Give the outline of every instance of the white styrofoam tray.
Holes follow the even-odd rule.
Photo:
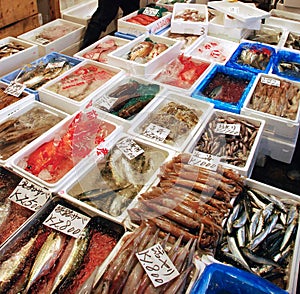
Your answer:
[[[160,67],[161,67],[172,59],[179,54],[182,46],[182,41],[175,40],[161,36],[155,35],[150,35],[146,34],[140,36],[129,42],[123,46],[112,52],[108,54],[108,63],[122,68],[134,75],[147,77]],[[139,63],[135,61],[126,59],[128,55],[133,48],[145,40],[148,36],[153,42],[157,43],[161,43],[167,45],[168,47],[167,49],[152,59],[145,63]]]
[[[72,114],[85,106],[95,94],[105,88],[109,83],[113,83],[115,81],[120,77],[125,74],[124,70],[116,67],[101,63],[96,62],[91,60],[83,60],[82,62],[75,66],[73,68],[40,88],[39,89],[39,97],[40,101],[50,105],[68,113]],[[90,93],[86,91],[86,96],[80,101],[76,101],[73,99],[66,96],[61,95],[48,88],[55,84],[59,83],[65,78],[73,75],[77,71],[84,67],[88,66],[94,66],[101,70],[105,70],[113,72],[114,76],[99,87],[91,92]]]
[[[300,31],[300,29],[299,14],[297,13],[290,12],[277,9],[272,9],[270,12],[271,16],[265,20],[265,24],[274,25],[278,26],[284,28],[282,29],[291,30]]]
[[[151,105],[151,108],[148,108],[146,113],[140,119],[136,126],[132,126],[128,131],[129,134],[136,135],[137,137],[152,141],[161,146],[163,146],[179,152],[183,151],[184,149],[193,137],[208,115],[212,112],[214,107],[212,103],[207,102],[192,98],[188,96],[166,90],[162,95],[162,99],[156,100],[156,103]],[[185,133],[180,136],[174,141],[166,142],[162,142],[148,137],[144,135],[144,129],[147,129],[151,124],[155,124],[155,114],[157,113],[170,102],[173,102],[180,105],[183,105],[190,109],[194,109],[198,117],[198,121],[195,126]],[[164,128],[168,128],[168,126],[163,126]]]
[[[259,82],[265,79],[272,83],[279,83],[285,82],[290,83],[300,89],[300,82],[294,82],[290,80],[282,78],[276,75],[269,74],[265,74],[259,73],[255,79],[253,86],[250,90],[246,98],[240,113],[246,115],[266,121],[263,134],[266,132],[270,134],[273,134],[274,138],[282,139],[291,142],[298,136],[299,129],[300,111],[299,105],[296,114],[295,119],[291,119],[277,115],[264,112],[258,110],[254,110],[251,106],[251,101]],[[271,96],[271,101],[278,97]],[[268,109],[269,112],[271,105],[271,102]],[[279,91],[276,95],[280,95]],[[277,87],[276,85],[272,87]]]
[[[15,53],[10,56],[1,58],[0,61],[0,76],[4,76],[8,73],[13,71],[20,67],[37,59],[39,56],[38,46],[29,42],[13,37],[7,37],[0,40],[0,47],[1,47],[9,43],[13,43],[19,45],[21,45],[25,48],[22,51]]]
[[[75,43],[80,41],[83,37],[84,30],[86,26],[72,22],[62,19],[56,19],[26,33],[19,35],[17,38],[30,42],[34,44],[38,45],[40,57],[51,52],[55,51],[59,52],[70,46]],[[72,26],[73,30],[69,33],[47,44],[43,44],[37,41],[36,37],[46,29],[52,29],[58,26],[64,26],[62,25]]]
[[[176,33],[185,33],[199,35],[207,35],[208,31],[208,10],[207,5],[203,4],[189,3],[180,3],[178,2],[174,4],[171,22],[171,32]],[[176,18],[181,14],[188,10],[197,11],[198,14],[204,18],[203,21],[197,21],[185,20],[181,18]]]
[[[259,128],[258,130],[253,144],[245,164],[243,167],[236,166],[232,164],[227,163],[220,161],[220,164],[227,168],[233,169],[243,176],[250,177],[255,164],[255,163],[259,150],[260,143],[265,123],[265,121],[260,119],[254,118],[244,115],[234,113],[230,113],[226,111],[214,109],[206,119],[200,127],[184,151],[186,152],[193,153],[194,150],[203,133],[205,132],[207,128],[209,123],[217,117],[221,116],[222,117],[228,117],[236,119],[246,121]]]
[[[294,29],[292,30],[284,30],[282,35],[280,44],[279,45],[280,49],[284,50],[288,50],[292,51],[296,53],[299,53],[299,50],[294,48],[293,46],[288,47],[287,41],[288,41],[294,38],[295,40],[295,41],[300,39],[300,26],[298,31]]]

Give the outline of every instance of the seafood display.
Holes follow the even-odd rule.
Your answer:
[[[197,247],[204,251],[209,252],[215,248],[222,233],[222,223],[225,217],[229,214],[229,210],[232,206],[231,199],[239,195],[242,189],[242,178],[238,174],[231,170],[219,167],[217,171],[213,171],[200,167],[189,164],[191,154],[179,154],[170,161],[162,165],[158,185],[153,187],[148,191],[139,195],[137,205],[127,211],[133,223],[140,223],[142,220],[149,219],[157,225],[164,232],[176,238],[182,238],[185,243],[191,240],[197,240]]]
[[[185,56],[182,54],[179,56],[170,63],[163,67],[161,71],[154,79],[159,82],[181,88],[185,89],[189,89],[191,87],[210,65],[210,63],[203,61],[194,61],[191,56]]]
[[[206,17],[205,14],[197,9],[192,8],[188,8],[176,13],[175,12],[174,19],[178,20],[194,22],[202,22],[206,21]]]
[[[196,267],[193,264],[193,257],[195,253],[195,241],[190,240],[186,245],[182,245],[182,238],[179,238],[175,244],[169,244],[168,234],[164,239],[160,237],[161,230],[156,225],[151,222],[144,222],[124,240],[124,243],[116,256],[111,262],[98,283],[92,293],[166,293],[173,294],[185,293]],[[135,254],[147,249],[158,243],[159,241],[163,251],[167,254],[171,261],[179,272],[179,276],[160,286],[154,287],[149,277],[144,270]]]
[[[35,106],[23,114],[17,117],[12,117],[1,123],[0,124],[0,134],[1,138],[0,145],[0,159],[5,160],[8,158],[45,132],[62,120],[63,118],[56,115],[39,106]]]
[[[285,41],[284,47],[285,47],[296,50],[300,50],[300,35],[299,33],[289,32],[286,42]]]
[[[29,228],[17,241],[13,246],[6,246],[8,247],[1,256],[0,261],[0,289],[1,293],[77,293],[83,288],[88,281],[89,277],[99,268],[116,245],[123,233],[119,230],[115,230],[116,226],[110,222],[99,217],[93,217],[83,231],[81,235],[76,239],[63,233],[42,225],[36,224],[36,227]]]
[[[8,43],[0,45],[0,61],[3,58],[5,58],[13,55],[14,54],[18,53],[26,49],[24,46],[25,45],[18,44],[14,42],[8,42]]]
[[[259,126],[256,125],[244,119],[240,119],[229,116],[218,115],[218,116],[211,118],[194,148],[194,150],[200,151],[220,157],[222,162],[224,162],[241,167],[245,166],[258,132]],[[223,123],[222,128],[228,127],[228,131],[233,126],[238,125],[240,128],[238,135],[227,133],[219,133],[218,123]]]
[[[224,233],[216,251],[216,258],[221,261],[226,262],[235,266],[256,274],[272,282],[285,290],[290,274],[290,269],[297,231],[299,224],[299,201],[288,199],[281,199],[274,195],[266,193],[254,188],[246,187],[242,193],[236,198],[231,212],[226,221],[224,228]]]
[[[269,27],[263,27],[262,29],[258,30],[254,30],[247,38],[247,40],[256,41],[256,42],[265,43],[271,45],[278,45],[282,35],[282,31],[277,28]]]
[[[146,38],[145,40],[135,45],[129,52],[126,57],[127,60],[135,61],[135,62],[143,64],[148,62],[163,52],[168,49],[168,45],[163,43],[157,42],[153,42],[150,38]]]
[[[172,33],[170,30],[166,36],[169,38],[177,40],[183,41],[184,43],[182,47],[182,51],[183,50],[187,48],[193,44],[199,37],[198,35],[188,34]]]
[[[156,84],[152,83],[143,83],[131,77],[129,80],[125,82],[114,88],[106,94],[105,93],[105,98],[103,97],[98,98],[97,95],[94,99],[93,105],[98,108],[113,114],[124,119],[129,120],[133,119],[156,95],[160,90],[160,86]],[[105,103],[108,99],[112,99],[112,103]]]
[[[262,78],[260,78],[254,90],[249,103],[248,107],[256,110],[278,116],[283,117],[290,119],[295,120],[297,115],[299,105],[300,95],[300,88],[295,84],[289,81],[285,80],[277,80],[281,85],[274,85],[267,83],[262,82]]]
[[[41,144],[40,146],[28,155],[27,155],[18,161],[17,165],[33,175],[49,183],[54,183],[58,181],[78,163],[84,158],[95,148],[109,135],[115,130],[115,126],[98,118],[98,114],[80,112],[75,115],[67,127],[60,130],[54,138]]]
[[[138,194],[145,184],[147,184],[153,175],[168,156],[168,152],[138,142],[137,145],[144,151],[134,158],[130,159],[117,147],[118,143],[108,154],[105,160],[102,160],[94,167],[68,191],[68,194],[84,202],[113,216],[118,216],[124,211],[134,198]]]
[[[40,62],[26,66],[19,72],[15,79],[16,82],[25,85],[28,89],[36,90],[43,85],[49,81],[54,79],[68,70],[73,66],[67,59],[61,56],[55,56],[47,60],[41,60]]]
[[[277,67],[278,67],[278,71],[288,77],[292,77],[298,80],[300,80],[300,62],[287,61],[283,61],[279,63]]]
[[[0,110],[5,109],[5,107],[9,106],[27,96],[28,95],[23,93],[18,97],[14,96],[6,93],[4,92],[6,87],[0,86]]]
[[[53,92],[76,101],[81,101],[94,91],[112,78],[116,73],[111,70],[105,68],[100,66],[96,66],[93,64],[87,64],[80,67],[68,75],[64,77],[57,82],[49,86],[47,89]]]
[[[166,128],[170,131],[167,137],[165,138],[164,143],[168,144],[173,145],[177,142],[186,138],[191,130],[198,124],[199,118],[202,114],[202,111],[200,110],[193,109],[183,104],[180,104],[174,101],[170,101],[165,105],[160,108],[157,112],[150,114],[148,118],[144,121],[141,127],[141,132],[144,132],[148,126],[152,123],[156,125],[161,127]]]
[[[82,55],[82,57],[104,63],[108,63],[108,59],[107,55],[111,52],[117,49],[119,46],[116,41],[112,39],[108,39],[107,41],[101,42],[94,47],[93,49],[89,50]]]

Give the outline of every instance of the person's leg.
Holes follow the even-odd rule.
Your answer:
[[[127,1],[125,0],[121,0],[120,2],[120,6],[123,12],[123,16],[127,15],[139,9],[140,7],[140,0],[131,0]]]

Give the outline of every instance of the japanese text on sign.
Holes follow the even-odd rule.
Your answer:
[[[218,166],[220,162],[220,158],[216,156],[214,156],[210,154],[205,153],[195,150],[194,150],[191,157],[190,158],[188,164],[190,165],[202,167],[210,170],[216,171]]]
[[[128,138],[125,138],[116,144],[116,145],[126,157],[130,160],[135,158],[139,155],[143,153],[144,151],[135,141],[130,138],[126,137]]]
[[[143,134],[145,136],[156,141],[161,142],[165,141],[170,132],[170,130],[166,128],[150,123],[145,130]]]
[[[136,256],[146,272],[154,286],[157,287],[166,283],[173,279],[179,275],[178,271],[166,253],[160,244],[157,244],[143,251],[136,253]]]
[[[49,215],[43,223],[45,225],[53,229],[57,230],[73,237],[78,238],[83,230],[86,226],[90,220],[90,218],[80,213],[68,208],[58,204]]]
[[[11,194],[10,193],[9,199],[14,202],[33,211],[38,211],[47,201],[50,197],[51,196],[51,192],[44,188],[38,186],[25,179],[22,179],[21,181]]]
[[[16,81],[11,81],[9,85],[8,85],[4,91],[4,93],[17,97],[19,97],[22,93],[26,86],[20,83],[14,82]]]
[[[239,14],[239,7],[235,6],[231,6],[230,8],[229,6],[229,12],[236,14]]]
[[[64,66],[65,62],[66,61],[60,61],[62,62],[57,62],[51,63],[51,62],[47,64],[46,69],[61,68]]]
[[[157,16],[159,12],[159,9],[149,7],[145,7],[144,12],[143,10],[143,14],[150,16]]]
[[[220,133],[228,135],[238,136],[240,133],[240,124],[234,124],[222,123],[218,123],[216,124],[215,133]]]
[[[118,98],[107,96],[109,95],[102,95],[101,97],[94,102],[94,106],[100,109],[102,109],[106,111],[109,111],[113,105],[118,99]]]
[[[273,86],[280,87],[280,80],[268,77],[261,77],[261,83],[266,84]]]

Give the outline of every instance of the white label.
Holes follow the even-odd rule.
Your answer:
[[[11,81],[9,85],[8,85],[4,91],[6,94],[11,95],[17,97],[19,97],[22,93],[24,90],[26,86],[20,83],[14,82],[16,81]]]
[[[105,109],[103,110],[109,111],[113,105],[118,99],[119,98],[111,97],[106,95],[102,95],[99,99],[96,100],[94,104],[95,106],[96,107],[100,109]]]
[[[43,45],[50,43],[51,42],[47,39],[39,37],[37,37],[36,40],[37,42],[42,44]]]
[[[261,83],[266,84],[273,86],[280,87],[280,80],[274,79],[275,78],[265,77],[261,77]]]
[[[139,155],[143,153],[144,151],[135,141],[129,138],[124,138],[124,139],[117,143],[116,145],[126,157],[130,160],[135,158]]]
[[[61,232],[76,238],[80,237],[81,233],[86,226],[90,220],[90,218],[82,214],[71,209],[58,204],[53,210],[43,223],[45,225],[53,229],[55,229]]]
[[[194,150],[191,157],[190,158],[188,164],[190,165],[197,166],[214,171],[216,171],[218,166],[220,162],[220,157],[214,156],[210,154],[205,153],[195,150]]]
[[[145,130],[143,134],[145,136],[156,141],[161,142],[165,141],[170,132],[170,130],[166,128],[150,123],[146,129]]]
[[[150,16],[157,16],[159,11],[159,9],[157,9],[149,7],[145,7],[144,12],[143,10],[143,14]]]
[[[51,63],[51,62],[47,64],[46,69],[61,68],[64,66],[65,62],[66,61],[60,61],[62,62],[57,62]]]
[[[229,12],[236,14],[239,14],[239,7],[235,6],[231,6],[233,7],[229,7]]]
[[[238,136],[240,133],[240,124],[234,124],[222,123],[218,123],[216,124],[215,133],[220,133],[228,135]]]
[[[157,287],[162,285],[168,282],[173,279],[179,275],[178,271],[166,253],[160,244],[157,244],[149,248],[140,252],[136,253],[136,256],[146,272],[154,286]]]
[[[10,193],[9,199],[14,202],[33,211],[38,211],[47,201],[50,197],[52,193],[48,190],[42,187],[36,185],[29,181],[25,179],[22,179],[21,181],[11,194]]]

